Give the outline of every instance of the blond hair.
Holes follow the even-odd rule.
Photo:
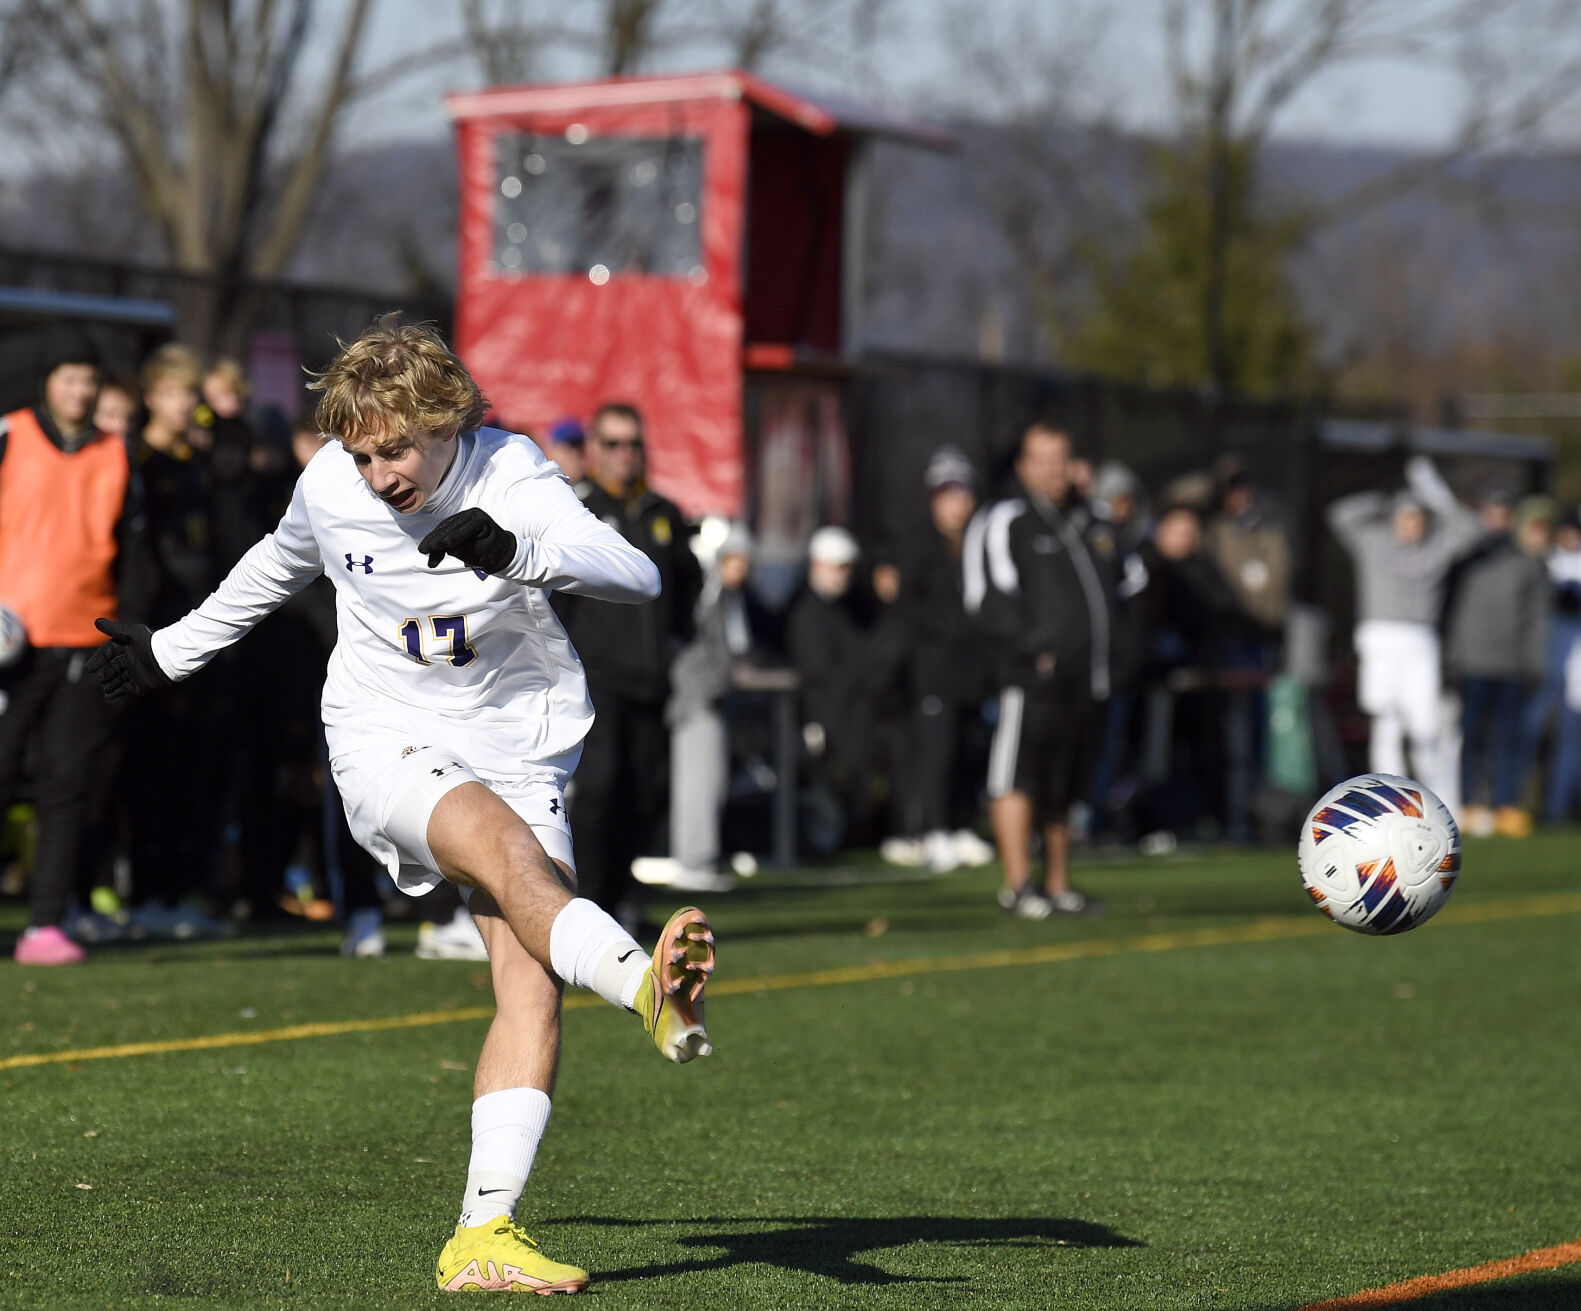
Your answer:
[[[190,349],[172,342],[160,348],[144,364],[141,375],[141,385],[144,393],[152,392],[161,382],[174,381],[196,390],[201,382],[201,370],[198,358]]]
[[[308,388],[322,393],[316,409],[317,426],[324,434],[347,442],[369,436],[378,439],[413,433],[444,435],[479,427],[489,404],[470,374],[430,324],[402,324],[397,313],[383,315],[353,342],[345,343],[327,370],[313,376]]]
[[[222,357],[213,361],[209,366],[204,378],[205,383],[211,379],[217,380],[230,388],[240,397],[245,400],[250,393],[250,386],[244,369],[238,361],[229,357]]]

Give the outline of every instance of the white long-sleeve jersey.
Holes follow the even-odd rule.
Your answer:
[[[399,736],[456,750],[478,773],[504,778],[535,774],[540,766],[572,762],[594,717],[580,660],[547,599],[554,588],[616,602],[640,602],[657,596],[661,579],[652,561],[583,507],[560,471],[527,439],[496,428],[459,435],[457,455],[436,491],[420,509],[403,516],[377,498],[339,442],[328,442],[304,470],[279,526],[247,552],[213,594],[182,619],[153,635],[153,653],[171,679],[187,678],[323,571],[336,587],[338,639],[329,663],[321,705],[331,758],[378,737]],[[432,570],[416,543],[445,517],[478,506],[518,538],[517,556],[500,577],[481,574],[448,555]]]

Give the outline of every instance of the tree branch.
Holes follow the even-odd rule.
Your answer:
[[[343,104],[360,44],[368,9],[368,0],[354,0],[341,38],[333,71],[306,147],[290,170],[278,204],[272,216],[269,232],[260,245],[252,261],[254,276],[264,278],[276,275],[283,266],[296,240],[305,214],[327,158],[328,146]]]

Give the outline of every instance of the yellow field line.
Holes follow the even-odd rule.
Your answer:
[[[270,1030],[225,1033],[200,1037],[142,1042],[50,1053],[33,1053],[14,1056],[0,1060],[0,1070],[57,1063],[120,1058],[165,1053],[221,1049],[290,1040],[417,1027],[468,1020],[493,1018],[494,1007],[476,1007],[371,1019],[311,1023]]]
[[[1335,926],[1319,916],[1296,918],[1268,918],[1231,926],[1089,940],[948,956],[881,961],[814,972],[722,979],[708,985],[709,997],[842,985],[944,972],[976,971],[1111,956],[1296,939],[1335,933]],[[0,1071],[47,1065],[181,1052],[213,1050],[311,1038],[374,1032],[492,1019],[494,1007],[472,1007],[380,1018],[309,1023],[281,1028],[60,1051],[21,1054],[0,1059]],[[1561,893],[1449,908],[1435,917],[1439,924],[1471,924],[1581,912],[1581,893]],[[581,994],[565,999],[566,1011],[604,1004],[595,996]]]
[[[1297,1311],[1358,1311],[1362,1308],[1376,1308],[1393,1306],[1423,1298],[1439,1292],[1523,1275],[1581,1262],[1581,1238],[1571,1242],[1528,1252],[1516,1257],[1488,1262],[1480,1265],[1435,1275],[1421,1276],[1390,1285],[1305,1305]]]

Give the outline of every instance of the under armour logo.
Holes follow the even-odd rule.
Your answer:
[[[461,762],[456,761],[451,761],[447,765],[429,770],[432,776],[439,777],[443,777],[462,768]]]
[[[367,555],[360,561],[355,560],[351,553],[346,553],[344,557],[346,562],[346,568],[351,571],[359,567],[363,568],[365,574],[372,574],[372,555]]]
[[[553,798],[550,803],[549,808],[552,815],[558,815],[561,810],[561,805],[558,798]]]

